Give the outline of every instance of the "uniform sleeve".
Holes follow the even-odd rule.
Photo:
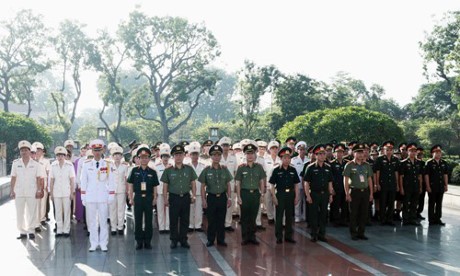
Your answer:
[[[226,182],[229,182],[233,180],[233,177],[231,173],[228,169],[227,167],[226,172],[227,177],[225,178],[227,178]]]
[[[425,165],[424,172],[425,176],[426,175],[430,173],[430,169],[429,162],[428,160]]]
[[[303,176],[304,178],[306,171],[306,170],[308,166],[309,165],[305,164],[304,165],[301,172],[299,176]]]
[[[45,166],[37,162],[38,166],[37,175],[37,177],[46,178],[47,176],[46,170]]]
[[[372,167],[369,163],[367,167],[368,167],[368,176],[371,177],[372,177],[374,172]]]
[[[190,181],[194,181],[197,180],[198,177],[195,171],[191,166],[190,169],[191,173],[191,177]]]
[[[293,180],[294,184],[296,184],[300,183],[300,178],[297,174],[296,172],[298,172],[294,169],[293,173],[294,172]]]
[[[381,169],[381,158],[377,158],[377,159],[374,166],[374,170],[376,171],[380,171]]]
[[[86,196],[87,185],[88,183],[87,164],[83,164],[81,172],[80,180],[81,194],[82,192],[81,198],[82,196],[82,200],[85,200]]]
[[[351,168],[350,163],[347,163],[344,168],[343,175],[343,176],[350,177],[351,175]]]
[[[277,169],[276,167],[273,171],[271,176],[269,180],[269,183],[275,185],[277,182]]]
[[[332,171],[333,170],[329,169],[328,178],[328,182],[333,182],[333,176]]]
[[[13,162],[11,172],[11,176],[13,177],[17,177],[17,170],[15,162]]]
[[[263,166],[261,164],[260,169],[260,177],[259,181],[260,180],[266,177],[267,176],[265,170]]]
[[[449,174],[449,164],[447,162],[443,162],[445,163],[443,174]]]
[[[169,184],[169,169],[165,169],[160,180],[160,181],[164,183]]]
[[[400,164],[399,162],[399,167],[398,172],[400,175],[404,175],[405,174],[405,170],[406,166],[403,165],[406,163],[402,162]]]
[[[236,182],[237,181],[241,181],[242,179],[242,168],[240,167],[238,167],[235,177]]]
[[[313,169],[312,170],[312,166],[309,166],[308,168],[307,166],[304,177],[304,181],[311,182],[312,178],[311,173]]]
[[[70,173],[69,174],[69,178],[74,178],[74,180],[76,176],[74,168],[72,165],[69,165],[70,170],[69,168]],[[53,171],[51,167],[50,174],[50,176],[52,171]]]

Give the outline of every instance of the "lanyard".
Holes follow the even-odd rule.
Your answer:
[[[142,176],[142,182],[145,182],[145,179],[147,174],[147,170],[143,170],[141,167],[140,172]]]

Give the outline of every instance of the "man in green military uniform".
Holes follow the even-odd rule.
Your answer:
[[[212,160],[211,166],[204,168],[199,177],[198,180],[201,184],[201,195],[203,196],[207,194],[206,200],[203,201],[203,208],[207,209],[206,213],[208,221],[207,237],[208,241],[206,245],[209,247],[213,246],[217,234],[217,244],[223,246],[227,246],[225,239],[225,221],[227,209],[231,206],[232,202],[231,197],[231,187],[230,182],[233,178],[230,172],[226,167],[222,167],[220,164],[223,152],[222,146],[216,145],[210,147],[209,154]]]
[[[434,145],[431,149],[432,159],[428,160],[425,167],[425,176],[426,190],[429,196],[428,209],[429,225],[436,225],[445,226],[445,223],[441,221],[442,213],[442,208],[443,194],[448,191],[448,165],[446,161],[442,159],[442,149],[441,145]]]
[[[423,162],[416,158],[417,150],[417,146],[415,143],[411,143],[406,146],[406,150],[408,151],[408,157],[400,163],[399,172],[399,177],[400,193],[403,198],[403,225],[414,225],[418,226],[422,225],[417,221],[417,210],[419,194],[421,193],[422,189],[422,184],[423,166],[424,168]]]
[[[243,151],[246,157],[246,163],[242,164],[238,167],[237,172],[235,177],[238,203],[241,207],[241,218],[242,240],[242,246],[251,243],[257,245],[260,243],[256,239],[255,232],[256,234],[256,219],[260,205],[261,197],[264,197],[265,189],[264,179],[266,175],[262,165],[256,163],[256,154],[257,148],[254,144],[249,144],[244,147]]]
[[[365,162],[364,152],[365,148],[363,144],[358,143],[353,148],[354,159],[346,165],[343,173],[346,197],[346,201],[350,203],[350,230],[351,238],[354,240],[362,239],[363,240],[368,240],[364,233],[366,224],[368,220],[368,212],[369,202],[372,202],[373,198],[373,171],[369,163]]]
[[[344,182],[343,171],[347,162],[343,158],[345,150],[345,144],[336,144],[333,150],[335,155],[335,158],[330,164],[334,180],[333,183],[334,192],[333,201],[331,204],[330,209],[331,216],[330,218],[336,227],[341,226],[347,226],[349,215],[349,210],[348,205],[346,201],[346,195],[344,189]]]
[[[196,187],[195,182],[197,176],[194,170],[191,166],[183,164],[183,162],[185,155],[185,148],[181,145],[176,145],[171,150],[171,154],[174,158],[174,166],[166,168],[160,180],[160,181],[164,183],[163,190],[163,195],[165,198],[165,205],[169,206],[170,226],[170,232],[171,248],[176,248],[179,241],[183,248],[190,248],[190,247],[187,241],[187,235],[190,217],[190,204],[195,202],[196,194]]]
[[[295,204],[299,201],[299,186],[300,180],[297,171],[294,167],[290,166],[291,162],[291,157],[292,151],[289,147],[285,147],[277,154],[281,159],[282,165],[275,167],[269,180],[269,183],[272,184],[271,192],[274,204],[276,206],[275,233],[277,243],[282,243],[283,233],[283,217],[285,217],[285,227],[284,240],[291,243],[295,243],[292,237],[293,232],[292,228]]]
[[[159,185],[158,179],[156,171],[147,166],[150,160],[151,152],[148,147],[142,147],[137,150],[137,155],[140,159],[140,166],[137,166],[132,169],[127,181],[129,184],[129,193],[130,205],[134,204],[135,234],[135,239],[137,243],[136,248],[138,250],[144,247],[147,249],[151,249],[151,241],[153,233],[152,225],[153,211],[153,206],[156,201],[156,197],[155,186]]]
[[[331,203],[333,198],[333,177],[330,165],[325,162],[326,158],[326,150],[325,146],[320,144],[313,149],[313,152],[316,157],[316,161],[308,166],[303,179],[304,181],[304,189],[309,205],[309,224],[311,231],[311,241],[315,242],[319,240],[324,242],[328,242],[325,236],[325,229],[327,221],[328,203]]]

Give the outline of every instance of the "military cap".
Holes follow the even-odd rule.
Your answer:
[[[40,149],[44,150],[44,145],[42,143],[38,142],[34,142],[32,145],[32,147],[35,147],[36,149]]]
[[[254,141],[258,142],[263,140],[259,138],[256,138]]]
[[[326,150],[326,149],[325,145],[321,144],[316,145],[313,149],[313,153],[316,154],[320,153],[321,152],[325,152]]]
[[[325,146],[326,150],[333,150],[333,145],[331,143],[327,143]]]
[[[37,148],[36,147],[32,145],[30,149],[30,150],[32,153],[36,153],[37,152]]]
[[[382,148],[387,147],[394,147],[394,142],[390,140],[386,141],[382,144],[381,148],[382,146]]]
[[[297,141],[297,139],[295,137],[292,136],[288,137],[285,141],[285,143],[293,142],[296,143]]]
[[[190,153],[200,153],[201,151],[201,147],[200,147],[195,144],[191,145],[189,145],[184,148],[188,148],[185,150]]]
[[[183,146],[179,144],[177,145],[175,145],[171,150],[171,155],[173,155],[181,153],[185,153],[185,149],[184,146]]]
[[[413,150],[417,150],[417,144],[415,143],[410,143],[407,145],[407,149],[408,151]]]
[[[75,145],[74,146],[74,141],[72,140],[66,140],[64,143],[64,147],[70,146],[74,147]]]
[[[432,153],[436,151],[442,151],[442,146],[439,144],[437,144],[433,146],[430,151]]]
[[[379,154],[377,150],[376,149],[372,149],[370,153],[372,155],[378,155]]]
[[[299,141],[295,146],[296,150],[297,149],[300,147],[306,148],[307,145],[305,141]]]
[[[278,155],[281,159],[284,155],[288,155],[291,156],[292,154],[292,149],[288,147],[286,147],[282,148],[278,153]]]
[[[67,149],[61,146],[57,146],[59,147],[56,147],[54,151],[55,155],[61,154],[63,155],[67,155]]]
[[[160,155],[160,157],[164,155],[170,156],[170,149],[168,148],[162,148],[159,153]]]
[[[123,154],[123,148],[117,145],[115,146],[113,146],[110,150],[110,154],[112,155],[119,154]]]
[[[380,145],[376,142],[372,142],[369,144],[370,148],[376,148]]]
[[[257,142],[257,146],[260,148],[261,147],[267,148],[267,142],[260,140],[259,141],[255,141]]]
[[[356,141],[352,141],[347,144],[349,148],[351,148],[359,142]]]
[[[186,146],[190,145],[191,144],[187,141],[184,141],[180,142],[181,145],[185,147]]]
[[[401,153],[402,152],[398,149],[394,149],[393,152],[393,154],[397,155],[395,154],[400,155]]]
[[[110,152],[112,148],[116,146],[117,146],[119,145],[115,142],[112,142],[108,144],[107,147],[107,148]]]
[[[151,151],[147,145],[147,147],[142,145],[137,149],[137,156],[146,156],[150,157],[151,155]]]
[[[401,143],[400,143],[398,147],[401,151],[401,149],[406,149],[407,147],[407,143],[405,142]]]
[[[368,143],[362,143],[365,149],[370,149],[370,147]]]
[[[243,149],[243,152],[246,153],[251,153],[257,151],[257,146],[250,143],[251,144],[247,144]]]
[[[102,150],[102,148],[103,148],[105,144],[103,140],[99,139],[95,139],[90,142],[90,147],[94,150]]]
[[[223,145],[231,145],[231,139],[228,137],[223,137],[219,140],[218,145],[222,146]]]
[[[214,144],[213,141],[208,139],[209,140],[204,141],[202,145],[203,147],[208,146],[212,146]]]
[[[210,147],[209,151],[209,155],[211,155],[218,152],[222,154],[223,152],[223,150],[221,146],[219,145],[212,145],[214,146]]]
[[[241,144],[240,143],[236,143],[232,146],[233,150],[239,149],[242,150]]]
[[[315,146],[313,145],[311,146],[307,149],[308,154],[309,153],[312,153]]]
[[[365,150],[365,146],[361,143],[357,143],[353,146],[353,150],[352,148],[353,152],[365,151],[363,150]]]
[[[346,149],[344,144],[337,144],[334,148],[334,152],[343,151],[347,150]]]

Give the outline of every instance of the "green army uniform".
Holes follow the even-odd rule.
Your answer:
[[[439,162],[434,159],[430,159],[426,162],[425,169],[425,175],[428,175],[429,179],[429,183],[426,183],[430,186],[431,192],[428,193],[429,200],[428,201],[428,209],[429,225],[440,225],[444,227],[445,223],[441,221],[442,213],[442,207],[443,197],[445,190],[444,176],[448,175],[449,170],[449,166],[447,162],[441,158]],[[430,152],[432,153],[437,150],[441,151],[442,149],[440,145],[436,145],[432,147]]]
[[[310,191],[312,202],[308,208],[309,212],[309,227],[310,225],[312,239],[316,239],[325,240],[325,235],[327,219],[328,206],[330,194],[329,189],[329,183],[333,182],[333,177],[331,167],[326,162],[321,166],[316,162],[309,165],[306,170],[303,180],[310,183]]]
[[[400,163],[400,167],[399,172],[403,179],[403,187],[404,191],[403,200],[403,224],[419,225],[420,224],[416,221],[417,217],[417,210],[419,194],[420,194],[421,185],[419,177],[423,174],[423,162],[416,159],[412,162],[409,157]]]
[[[150,245],[153,234],[153,226],[152,228],[153,211],[154,187],[159,185],[158,178],[156,171],[147,166],[145,170],[140,166],[137,166],[132,169],[127,181],[132,187],[134,194],[134,209],[135,231],[135,239],[137,243],[138,249],[143,247],[150,248]]]
[[[368,221],[368,213],[370,194],[368,179],[373,177],[373,170],[369,163],[365,162],[361,164],[355,163],[355,161],[350,161],[345,167],[343,174],[343,176],[349,178],[349,184],[351,201],[350,204],[350,232],[352,239],[367,239],[364,234],[366,224]]]
[[[294,213],[295,193],[295,187],[300,183],[300,179],[295,168],[290,166],[286,169],[281,165],[274,169],[268,182],[275,186],[276,192],[276,196],[278,203],[276,207],[275,228],[275,235],[278,243],[283,239],[283,217],[285,217],[285,228],[284,239],[287,241],[294,242],[292,238],[293,228],[292,226]],[[281,149],[279,156],[285,152],[290,150],[285,149]]]
[[[206,186],[207,198],[206,196],[207,206],[206,214],[208,222],[207,237],[209,243],[213,244],[217,236],[217,243],[221,245],[225,245],[225,221],[227,209],[227,202],[232,199],[227,195],[231,192],[227,190],[228,184],[233,178],[231,174],[227,168],[221,167],[219,164],[219,168],[215,168],[211,166],[206,167],[201,173],[198,179],[199,182]]]
[[[188,247],[187,236],[190,218],[190,209],[191,199],[190,195],[191,187],[191,183],[197,179],[197,176],[194,170],[191,166],[183,164],[181,168],[177,168],[176,166],[170,167],[165,170],[161,178],[161,182],[168,184],[169,202],[170,232],[170,239],[174,245],[180,242],[183,247]],[[170,153],[174,154],[173,151]]]
[[[242,203],[241,206],[241,219],[242,239],[244,244],[249,242],[258,243],[255,238],[256,228],[256,220],[259,208],[261,195],[259,190],[260,186],[260,181],[267,176],[261,164],[255,163],[251,166],[244,164],[239,166],[236,173],[235,180],[240,182],[240,191]]]

